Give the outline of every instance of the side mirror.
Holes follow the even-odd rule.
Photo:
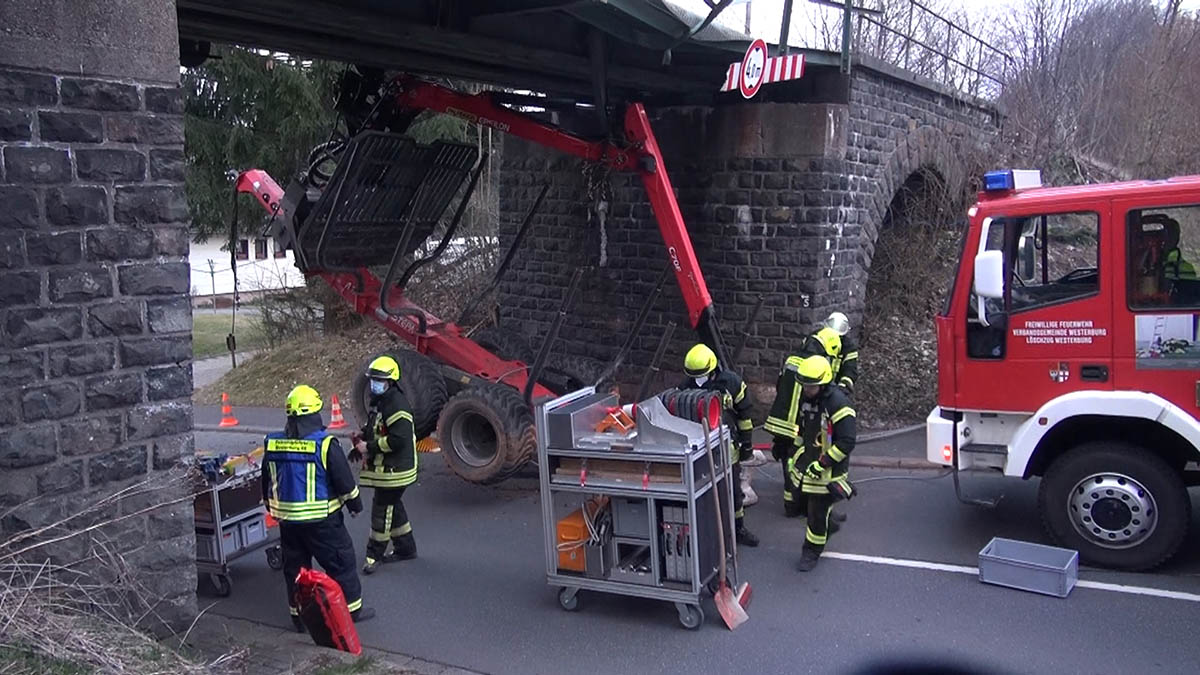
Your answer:
[[[974,261],[974,292],[982,298],[999,299],[1003,298],[1004,288],[1003,259],[1003,252],[998,250],[989,250],[978,253]]]
[[[1033,235],[1023,235],[1019,238],[1018,249],[1018,265],[1017,274],[1022,281],[1031,281],[1034,279],[1035,267],[1035,257],[1036,249]]]

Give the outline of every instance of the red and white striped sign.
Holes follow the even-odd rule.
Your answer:
[[[803,76],[804,68],[804,54],[790,54],[786,56],[777,56],[768,58],[761,82],[763,84],[799,79]],[[720,91],[724,92],[738,90],[743,66],[742,61],[730,65],[727,71],[726,77]],[[757,86],[752,92],[757,94]]]

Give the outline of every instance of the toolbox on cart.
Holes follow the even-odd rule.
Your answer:
[[[230,459],[220,456],[197,452],[202,464],[206,469],[193,501],[196,539],[196,561],[198,574],[207,574],[216,593],[223,597],[230,595],[232,588],[229,563],[253,551],[266,547],[268,564],[274,569],[282,569],[282,558],[277,543],[278,527],[268,527],[266,508],[262,503],[261,484],[261,449],[240,458]]]
[[[726,449],[732,435],[723,424],[715,428],[671,414],[657,397],[638,403],[635,428],[614,428],[602,422],[619,409],[616,396],[590,387],[538,405],[536,411],[541,497],[545,535],[547,581],[560,589],[558,598],[563,609],[576,610],[580,589],[662,600],[674,603],[682,626],[693,629],[703,624],[702,599],[715,579],[720,561],[716,514],[710,490],[718,490],[732,580],[736,580],[736,556],[732,502],[732,473]],[[717,475],[710,472],[705,447],[712,447]]]

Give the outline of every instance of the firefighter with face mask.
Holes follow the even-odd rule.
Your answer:
[[[704,389],[721,393],[726,416],[726,422],[734,431],[735,446],[730,451],[734,484],[735,529],[737,542],[750,547],[758,546],[759,540],[744,524],[743,492],[740,488],[741,473],[740,456],[751,451],[751,437],[753,426],[750,410],[751,402],[748,397],[745,383],[737,374],[719,367],[716,354],[706,344],[696,344],[686,353],[684,365],[687,378],[679,389]]]
[[[320,415],[322,401],[317,391],[306,385],[299,385],[290,392],[285,403],[287,419],[284,431],[267,435],[264,444],[264,463],[262,473],[262,494],[270,515],[279,521],[283,568],[292,622],[298,633],[305,630],[293,601],[296,577],[302,567],[312,568],[313,558],[340,585],[352,617],[357,622],[371,618],[376,611],[362,606],[361,587],[356,571],[353,541],[344,524],[341,509],[345,504],[353,517],[363,510],[363,505],[347,458],[335,437],[327,432]]]
[[[785,517],[796,517],[804,515],[805,502],[795,499],[796,491],[786,467],[788,461],[794,452],[792,440],[797,437],[796,426],[800,399],[800,385],[796,376],[796,369],[805,358],[814,355],[824,356],[830,364],[833,384],[848,396],[852,395],[855,382],[858,376],[858,347],[848,335],[850,327],[847,317],[842,312],[832,312],[815,331],[807,336],[797,353],[788,357],[777,379],[775,399],[764,427],[775,439],[772,449],[772,457],[784,465],[784,499]],[[837,522],[844,522],[845,516],[835,512],[832,517]]]
[[[368,366],[367,375],[371,390],[368,420],[362,431],[364,439],[357,440],[351,459],[364,461],[359,480],[362,486],[374,488],[371,512],[371,529],[363,572],[368,575],[374,573],[379,563],[413,559],[417,554],[412,528],[402,500],[406,488],[415,482],[417,477],[417,457],[414,424],[408,399],[399,386],[401,371],[396,359],[385,355],[374,359]],[[387,552],[390,541],[393,551]]]
[[[848,458],[856,443],[856,415],[845,392],[832,384],[833,372],[826,357],[815,355],[800,359],[789,357],[785,370],[793,373],[799,385],[799,403],[794,427],[796,435],[792,438],[784,437],[794,450],[784,465],[793,487],[793,501],[804,500],[807,525],[803,554],[798,565],[799,571],[809,571],[815,567],[831,533],[836,532],[839,527],[830,520],[831,509],[836,500],[853,498],[853,487],[848,479]],[[826,434],[826,426],[832,428],[832,434]]]

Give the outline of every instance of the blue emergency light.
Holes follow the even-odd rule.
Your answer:
[[[985,173],[983,179],[983,191],[1008,191],[1040,187],[1042,186],[1040,170],[1021,170],[1010,169],[992,171]]]

